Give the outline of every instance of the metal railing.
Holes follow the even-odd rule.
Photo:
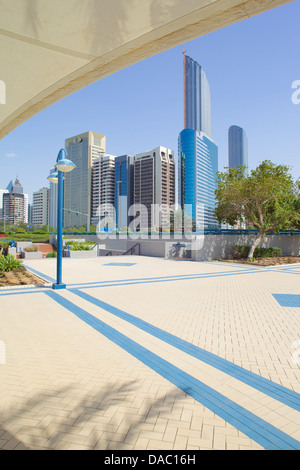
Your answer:
[[[134,245],[123,254],[124,255],[130,254],[131,255],[137,254],[136,251],[138,251],[138,256],[139,254],[140,256],[140,243],[137,243]],[[138,250],[137,249],[138,246]]]

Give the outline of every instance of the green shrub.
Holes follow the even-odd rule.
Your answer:
[[[281,249],[277,247],[263,248],[257,247],[254,253],[255,258],[256,257],[275,257],[282,256],[282,251]]]
[[[47,258],[56,258],[57,256],[57,254],[54,250],[53,252],[49,252],[47,255]]]
[[[31,233],[38,234],[46,234],[47,232],[43,229],[36,229],[35,231],[34,229],[34,232]]]
[[[250,248],[249,246],[243,246],[235,245],[231,247],[231,257],[234,259],[240,259],[247,258]]]
[[[276,247],[265,248],[257,247],[254,252],[254,258],[271,257],[275,257],[282,256],[282,251],[280,248]],[[235,245],[231,247],[231,257],[234,259],[242,259],[247,258],[250,248],[249,246],[245,246]]]
[[[87,251],[92,249],[92,245],[94,245],[94,243],[88,242],[84,242],[68,241],[67,243],[66,241],[66,246],[69,246],[69,249],[72,251]]]
[[[22,268],[22,263],[11,255],[3,256],[5,255],[0,255],[0,272],[5,272],[17,270]]]

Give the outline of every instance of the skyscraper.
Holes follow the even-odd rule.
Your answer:
[[[160,146],[152,150],[136,155],[134,161],[134,204],[144,206],[147,210],[147,214],[142,212],[140,215],[140,228],[145,229],[164,227],[170,222],[169,208],[175,204],[175,164],[173,150]]]
[[[134,201],[134,182],[133,178],[134,172],[134,157],[129,155],[123,155],[115,158],[115,202],[116,220],[117,228],[121,229],[129,226],[131,219],[129,215],[129,209],[132,205]]]
[[[25,222],[25,213],[24,198],[23,187],[17,177],[14,183],[10,182],[7,188],[9,192],[3,194],[3,217],[10,223],[15,224],[19,222]]]
[[[95,159],[93,163],[92,180],[92,223],[97,225],[104,217],[109,224],[114,226],[115,218],[114,202],[115,190],[115,156],[106,154]]]
[[[236,125],[232,125],[229,129],[228,134],[228,164],[229,168],[234,168],[240,165],[248,167],[248,141],[246,133],[243,128]]]
[[[29,199],[28,194],[25,194],[24,192],[24,221],[25,223],[29,223],[29,219],[28,218],[29,214],[28,213],[28,203]]]
[[[205,133],[209,138],[211,135],[211,101],[209,84],[205,73],[199,64],[184,53],[184,128],[188,128]]]
[[[49,188],[44,187],[37,191],[33,193],[32,216],[32,222],[35,226],[39,225],[44,226],[49,224],[49,195],[50,191]]]
[[[6,189],[0,189],[0,220],[4,219],[3,218],[3,195],[4,193],[8,193],[8,190]]]
[[[218,169],[218,146],[202,132],[191,129],[184,129],[179,136],[179,146],[180,158],[179,175],[181,183],[179,197],[180,197],[179,204],[189,217],[192,217],[194,225],[199,229],[216,227],[217,223],[213,214],[215,207],[216,176]]]
[[[74,162],[76,167],[73,171],[65,174],[64,187],[64,227],[70,227],[86,225],[88,231],[90,226],[92,210],[92,170],[94,161],[105,153],[106,139],[104,135],[98,134],[90,131],[85,133],[66,139],[65,146],[70,160]]]
[[[180,132],[178,142],[179,163],[178,168],[178,201],[181,207],[193,220],[193,224],[197,229],[217,227],[217,222],[213,214],[215,206],[215,191],[217,187],[218,155],[218,147],[211,137],[211,113],[210,90],[206,75],[200,65],[184,53],[184,130]]]

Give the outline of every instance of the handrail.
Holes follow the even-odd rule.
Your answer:
[[[133,254],[134,252],[135,254],[135,248],[137,245],[139,249],[138,251],[138,255],[140,255],[140,243],[137,243],[134,245],[126,251],[123,255],[127,255],[129,252],[132,256]]]

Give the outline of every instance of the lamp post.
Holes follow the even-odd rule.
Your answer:
[[[66,285],[62,283],[62,240],[63,218],[63,179],[64,181],[63,173],[69,172],[76,168],[75,164],[66,157],[68,157],[67,153],[65,149],[60,149],[57,158],[55,166],[56,170],[48,176],[48,180],[53,183],[58,183],[58,192],[57,223],[57,273],[56,282],[52,286],[53,289],[62,289],[66,287]]]
[[[118,211],[118,216],[117,227],[119,233],[121,229],[121,197],[120,190],[122,181],[117,181],[117,187],[118,205],[117,209]]]

